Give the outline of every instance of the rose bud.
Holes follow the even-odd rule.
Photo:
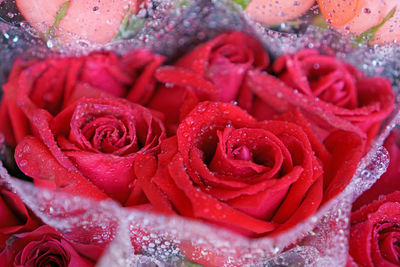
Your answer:
[[[121,57],[112,52],[94,52],[87,56],[77,57],[59,57],[49,58],[41,61],[37,60],[26,61],[19,59],[15,62],[7,83],[3,85],[4,91],[0,108],[0,132],[4,133],[7,144],[14,146],[25,136],[32,133],[30,125],[26,116],[19,107],[21,101],[27,101],[23,98],[28,98],[35,107],[45,109],[53,115],[57,114],[68,105],[81,97],[89,97],[93,98],[110,96],[121,97],[128,97],[139,102],[148,89],[149,90],[156,85],[153,75],[155,68],[161,64],[163,58],[145,50],[134,50]]]
[[[67,240],[59,233],[48,225],[44,225],[31,232],[26,232],[12,236],[7,242],[7,247],[0,255],[0,265],[3,266],[86,266],[94,266],[104,249],[95,245],[89,245],[77,243]]]
[[[299,94],[303,95],[310,105],[319,108],[353,124],[367,134],[368,138],[368,143],[374,138],[378,131],[382,121],[390,114],[393,108],[395,97],[389,80],[382,77],[367,77],[351,65],[341,61],[335,57],[320,54],[315,50],[307,49],[298,52],[292,55],[284,55],[274,62],[273,69],[280,79]]]
[[[351,222],[349,246],[349,253],[353,260],[360,266],[400,266],[400,250],[399,246],[400,242],[400,191],[396,191],[388,195],[384,196],[352,213],[351,218]]]
[[[2,186],[0,186],[0,212],[1,216],[0,227],[0,251],[4,249],[6,241],[12,234],[35,229],[39,224],[39,223],[32,215],[30,211],[26,207],[20,198],[14,193],[8,190]]]
[[[322,142],[315,137],[301,113],[295,110],[284,115],[277,120],[265,121],[258,121],[236,105],[225,103],[202,102],[180,123],[176,136],[164,140],[161,145],[161,153],[156,157],[149,155],[142,156],[136,163],[135,171],[139,182],[149,200],[157,210],[167,213],[177,213],[184,216],[201,219],[233,229],[248,236],[255,237],[278,233],[292,227],[315,213],[323,203],[331,199],[343,190],[352,178],[362,154],[362,142],[360,137],[353,133],[339,130],[334,132]]]
[[[278,25],[283,22],[292,21],[296,19],[308,11],[315,4],[315,0],[302,0],[301,2],[291,1],[262,0],[251,0],[246,7],[246,12],[256,21],[266,25]]]
[[[243,82],[248,69],[265,69],[269,63],[269,58],[267,53],[261,44],[254,38],[240,32],[223,33],[212,40],[200,45],[176,61],[173,66],[160,67],[156,72],[156,77],[162,84],[157,90],[150,102],[149,107],[162,112],[166,115],[166,123],[167,127],[171,133],[175,133],[178,122],[200,101],[206,100],[210,100],[226,102],[237,102],[239,106],[244,108],[250,112],[258,109],[259,104],[250,91],[246,89]]]
[[[127,206],[136,204],[142,200],[140,188],[136,187],[136,178],[134,172],[134,162],[139,154],[153,154],[158,153],[160,142],[165,136],[165,131],[161,120],[151,111],[141,106],[122,99],[96,99],[82,98],[74,104],[67,107],[54,117],[42,109],[30,109],[29,105],[22,106],[26,114],[31,114],[30,120],[35,127],[36,137],[30,136],[25,137],[17,146],[15,152],[15,159],[22,172],[33,178],[35,183],[47,186],[47,187],[100,200],[110,197]]]
[[[365,1],[359,0],[343,2],[343,3],[338,0],[324,1],[326,0],[317,0],[322,14],[328,24],[334,29],[343,34],[351,36],[366,36],[367,38],[362,40],[365,41],[371,38],[370,43],[373,44],[386,44],[395,43],[400,40],[400,26],[398,22],[400,18],[400,12],[397,0]]]

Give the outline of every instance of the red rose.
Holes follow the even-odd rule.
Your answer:
[[[353,204],[353,210],[356,210],[365,205],[377,199],[381,195],[385,195],[397,190],[400,190],[400,153],[399,130],[394,130],[385,141],[384,146],[389,152],[390,160],[389,165],[387,170],[375,183],[371,188],[363,193]]]
[[[89,266],[94,266],[101,254],[103,250],[102,248],[94,245],[87,245],[75,243],[66,239],[59,233],[51,227],[44,225],[31,232],[13,235],[7,242],[7,247],[0,255],[0,266],[68,266],[72,267]]]
[[[349,247],[349,252],[355,262],[362,266],[399,266],[400,264],[400,202],[400,192],[396,191],[373,202],[352,213],[351,218],[350,240]]]
[[[166,120],[167,128],[171,128],[170,132],[175,132],[180,118],[187,114],[199,101],[208,100],[227,102],[238,102],[238,105],[249,111],[256,110],[258,105],[252,93],[245,87],[243,82],[248,70],[253,69],[263,70],[268,66],[269,62],[268,54],[257,40],[241,32],[234,32],[222,34],[212,40],[200,45],[181,58],[172,66],[168,66],[159,68],[156,73],[156,78],[164,84],[156,89],[157,91],[149,105],[152,108],[163,112],[166,116]]]
[[[230,227],[251,236],[256,236],[275,233],[291,227],[314,213],[322,203],[330,199],[343,190],[353,175],[361,155],[362,143],[360,138],[353,133],[341,131],[334,132],[322,143],[316,138],[299,112],[295,111],[286,114],[276,121],[258,121],[237,106],[226,103],[202,102],[180,123],[176,136],[162,142],[161,151],[157,158],[149,155],[140,158],[136,163],[135,169],[140,184],[149,200],[158,210],[170,213],[176,211],[181,215],[202,219]]]
[[[274,62],[273,69],[280,79],[294,91],[300,95],[304,96],[309,106],[315,106],[355,125],[368,135],[369,142],[374,138],[378,131],[381,123],[391,112],[393,108],[395,97],[391,87],[391,82],[385,78],[381,77],[367,77],[354,67],[331,56],[323,55],[319,54],[316,50],[307,49],[298,52],[292,55],[285,55]],[[291,97],[293,102],[298,102],[298,99],[288,95],[283,92],[287,97]],[[266,95],[263,100],[269,97]],[[265,85],[267,91],[268,85]]]
[[[164,126],[159,118],[149,110],[141,106],[122,99],[92,99],[82,98],[74,104],[69,106],[54,117],[42,109],[29,110],[29,106],[21,105],[27,115],[31,115],[30,119],[35,128],[38,137],[29,136],[23,139],[15,149],[15,159],[22,172],[33,178],[36,183],[44,184],[53,188],[98,199],[107,198],[102,192],[126,205],[135,205],[141,198],[139,188],[135,187],[136,181],[133,169],[135,160],[138,154],[155,153],[159,150],[160,141],[165,137]]]
[[[0,109],[0,131],[5,134],[7,143],[14,146],[25,136],[32,133],[27,118],[19,107],[21,101],[26,102],[30,100],[32,106],[42,108],[55,115],[68,105],[81,97],[103,97],[107,96],[126,97],[134,101],[142,101],[155,85],[153,74],[155,70],[161,63],[163,58],[145,50],[130,51],[122,58],[111,52],[98,52],[82,57],[51,58],[41,61],[36,60],[27,62],[20,59],[15,62],[7,83],[3,85],[4,93]]]
[[[1,216],[0,225],[0,251],[4,249],[6,240],[10,237],[11,234],[17,233],[23,231],[27,231],[32,230],[38,226],[38,224],[27,209],[21,199],[14,193],[9,191],[3,187],[0,187],[0,212]]]

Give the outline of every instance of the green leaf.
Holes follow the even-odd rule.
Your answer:
[[[122,36],[124,31],[128,28],[129,22],[130,10],[130,6],[128,6],[128,8],[126,12],[125,16],[120,26],[119,31],[116,36],[116,38],[118,38]]]
[[[176,266],[193,267],[202,267],[202,265],[196,263],[189,260],[185,258],[185,259],[180,260],[176,262],[175,261]]]
[[[128,7],[126,14],[121,24],[118,32],[114,39],[128,39],[142,28],[144,24],[144,19],[139,18],[135,15],[130,12],[130,7]]]
[[[375,26],[367,30],[358,36],[354,41],[355,44],[368,44],[371,40],[377,31],[389,20],[393,17],[396,11],[396,7],[394,7],[383,20],[382,22]]]
[[[312,24],[318,27],[323,29],[327,29],[329,26],[326,22],[324,17],[320,14],[317,15],[313,17],[311,23],[312,21]]]
[[[180,7],[184,7],[189,5],[189,1],[187,0],[184,0],[180,1],[180,2],[178,6]]]
[[[54,30],[55,32],[56,26],[57,28],[60,22],[65,16],[70,3],[70,1],[66,1],[66,2],[62,4],[60,8],[56,14],[55,21],[53,25],[49,28],[48,32],[48,36],[52,37],[56,37],[54,35]]]
[[[247,5],[252,1],[250,0],[233,0],[233,2],[237,3],[239,5],[244,9],[242,10],[246,9]]]

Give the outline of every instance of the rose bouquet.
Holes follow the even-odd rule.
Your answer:
[[[388,158],[386,150],[380,147],[398,119],[392,81],[383,75],[383,69],[389,65],[389,61],[367,74],[360,68],[363,58],[350,42],[334,37],[330,43],[302,43],[304,36],[290,43],[291,49],[276,46],[277,39],[287,43],[287,39],[264,33],[244,16],[224,2],[199,1],[176,11],[157,10],[134,39],[100,50],[80,54],[56,53],[23,41],[24,53],[13,53],[7,57],[9,72],[4,83],[0,112],[0,130],[3,136],[1,178],[5,224],[0,236],[8,243],[1,247],[0,260],[6,265],[42,264],[120,266],[146,264],[225,266],[250,265],[345,265],[347,257],[347,232],[352,201],[375,182],[386,169]],[[356,213],[351,223],[358,223],[364,219]],[[352,56],[347,61],[342,57],[344,53]]]

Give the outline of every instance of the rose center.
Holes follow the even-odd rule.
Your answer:
[[[55,240],[42,240],[42,243],[38,244],[35,248],[31,250],[29,254],[20,259],[24,262],[20,262],[25,266],[68,266],[71,260],[71,256],[62,246],[59,241]]]
[[[129,131],[123,122],[117,118],[113,116],[106,116],[97,118],[88,123],[83,127],[82,132],[83,136],[90,142],[93,148],[99,151],[106,153],[112,153],[128,145],[133,143],[137,146],[136,140],[133,140],[132,135],[128,133]]]
[[[332,103],[337,106],[349,108],[356,108],[357,102],[355,91],[356,90],[354,82],[352,77],[347,72],[344,65],[341,69],[336,69],[339,67],[335,64],[331,65],[322,65],[315,63],[310,68],[308,72],[307,76],[313,95],[326,102]]]
[[[289,163],[287,157],[288,153],[278,139],[271,133],[262,129],[251,129],[249,128],[235,129],[228,127],[221,131],[217,131],[218,141],[215,152],[211,161],[208,165],[209,169],[218,174],[239,177],[246,177],[250,179],[257,177],[264,174],[269,177],[273,177],[281,171],[286,171]]]
[[[383,257],[387,260],[395,264],[400,264],[400,248],[399,244],[400,236],[400,228],[396,224],[388,222],[383,222],[377,226],[378,238],[378,245]]]
[[[245,146],[241,146],[237,148],[233,151],[234,160],[235,159],[249,161],[251,161],[253,157],[252,152]]]
[[[246,49],[240,48],[237,45],[233,44],[226,44],[222,46],[218,48],[217,48],[211,56],[211,62],[212,62],[219,57],[222,57],[227,59],[232,63],[236,64],[240,64],[251,63],[252,59],[251,53]]]

